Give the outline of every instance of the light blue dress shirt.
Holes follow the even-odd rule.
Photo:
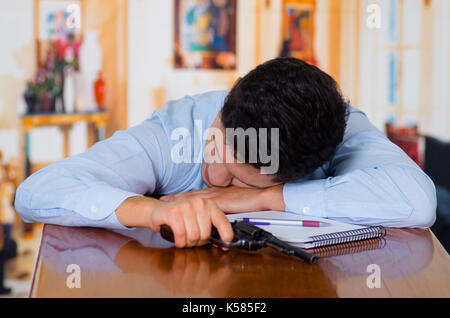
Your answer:
[[[215,91],[166,103],[164,109],[155,111],[152,117],[135,127],[117,132],[110,138],[95,145],[84,153],[55,163],[29,177],[19,188],[16,195],[16,208],[25,222],[37,222],[73,226],[100,227],[119,230],[126,229],[117,219],[115,211],[122,202],[130,197],[148,194],[173,194],[207,188],[201,177],[201,162],[194,160],[203,154],[204,135],[222,108],[227,91]],[[351,107],[344,139],[335,155],[320,168],[303,180],[285,185],[283,194],[287,212],[333,219],[349,223],[398,227],[428,228],[435,222],[436,192],[433,182],[403,151],[388,140],[385,135],[374,127],[363,112]],[[175,128],[185,128],[195,140],[191,144],[193,163],[173,163],[171,151],[180,140],[171,138]]]

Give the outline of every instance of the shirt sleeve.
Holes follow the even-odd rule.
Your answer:
[[[436,189],[431,179],[398,147],[389,141],[385,135],[371,124],[364,113],[352,108],[348,121],[345,137],[336,154],[323,168],[329,178],[323,179],[302,181],[285,185],[283,194],[286,207],[286,211],[306,215],[328,218],[349,223],[368,225],[381,225],[389,227],[401,227],[428,228],[434,224],[436,216]]]
[[[157,124],[148,121],[129,130],[115,133],[113,137],[98,143],[84,153],[55,163],[30,176],[17,190],[15,203],[17,210],[25,222],[37,222],[71,226],[99,227],[113,229],[127,229],[117,219],[115,211],[121,203],[128,198],[154,192],[158,184],[164,176],[166,168],[164,155],[167,151],[167,142],[164,142],[165,135]]]

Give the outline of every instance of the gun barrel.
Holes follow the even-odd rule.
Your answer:
[[[286,243],[280,240],[273,236],[267,240],[266,243],[268,247],[270,247],[274,248],[283,253],[290,255],[292,255],[305,261],[311,264],[315,264],[319,258],[318,256],[307,252],[301,249]]]

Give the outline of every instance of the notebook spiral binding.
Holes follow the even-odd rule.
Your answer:
[[[350,242],[369,239],[382,237],[385,236],[386,232],[385,228],[381,226],[375,226],[361,229],[329,234],[319,235],[311,237],[313,246],[315,248],[324,246],[340,244]]]
[[[315,248],[308,250],[309,252],[314,254],[322,258],[350,254],[356,254],[361,252],[381,249],[385,247],[386,241],[382,238],[375,238],[367,240],[350,242],[338,245],[326,246]]]

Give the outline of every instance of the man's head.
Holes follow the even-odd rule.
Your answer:
[[[348,108],[336,82],[328,75],[316,67],[294,58],[278,58],[262,64],[238,81],[226,98],[224,107],[212,127],[222,130],[225,136],[226,129],[236,129],[241,128],[245,131],[252,129],[257,132],[256,151],[249,135],[245,136],[245,151],[238,147],[239,143],[235,135],[222,141],[227,144],[221,151],[222,145],[217,145],[213,148],[224,156],[229,152],[242,163],[230,163],[220,162],[203,165],[202,173],[209,186],[225,186],[232,185],[243,186],[267,187],[278,184],[298,181],[316,170],[334,155],[343,139],[348,112]],[[269,157],[277,159],[277,171],[269,175],[260,174],[260,169],[272,164],[263,159],[260,150],[263,146]],[[267,141],[261,142],[260,131],[267,130]],[[274,137],[271,133],[275,127],[279,135]],[[277,154],[269,153],[276,148]],[[252,151],[256,153],[256,157],[252,156]],[[277,147],[273,147],[275,142]]]

